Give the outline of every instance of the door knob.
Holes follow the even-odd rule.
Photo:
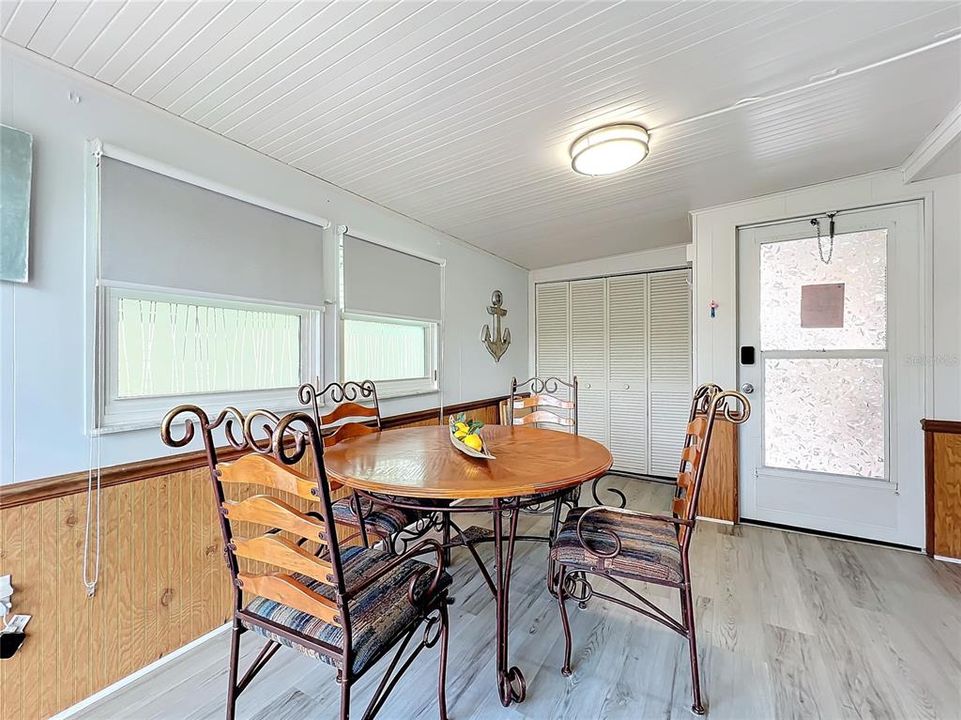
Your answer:
[[[630,389],[630,385],[629,384],[625,384],[624,388],[625,390],[629,390]]]
[[[743,383],[740,387],[741,391],[745,394],[752,394],[754,391],[754,386],[750,383]]]

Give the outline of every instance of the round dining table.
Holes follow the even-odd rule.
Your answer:
[[[435,510],[449,518],[452,512],[491,512],[493,525],[494,577],[490,577],[473,545],[478,541],[469,539],[458,529],[459,541],[450,542],[448,525],[444,540],[446,546],[467,546],[482,569],[495,599],[497,689],[503,706],[523,701],[527,686],[522,671],[508,663],[509,598],[511,569],[520,509],[556,500],[571,490],[606,473],[612,465],[612,454],[600,443],[578,435],[526,426],[487,425],[480,432],[493,459],[472,458],[453,446],[447,425],[393,429],[347,439],[325,450],[324,461],[328,476],[376,503],[422,511]]]

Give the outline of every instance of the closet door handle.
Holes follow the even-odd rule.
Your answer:
[[[630,385],[629,384],[625,384],[624,387],[625,390],[629,390],[630,389]]]
[[[590,389],[592,387],[590,383],[586,383],[585,385],[586,389]]]

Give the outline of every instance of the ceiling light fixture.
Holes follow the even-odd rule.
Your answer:
[[[580,174],[591,176],[609,175],[623,171],[641,162],[649,152],[649,134],[645,127],[635,124],[626,123],[605,126],[594,129],[579,137],[570,147],[571,164],[574,171]]]

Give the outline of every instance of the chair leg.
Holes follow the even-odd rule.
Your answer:
[[[358,520],[359,528],[362,539],[363,547],[370,548],[370,542],[366,527],[365,521],[363,515],[363,510],[360,496],[355,492],[352,497],[352,499],[354,506],[354,512],[356,515]]]
[[[232,624],[228,680],[229,683],[227,696],[226,719],[231,720],[235,717],[235,712],[237,697],[237,680],[239,657],[239,650],[241,630],[239,622],[235,619]]]
[[[340,720],[349,720],[350,706],[350,683],[345,678],[341,684],[341,697],[340,714],[339,716]]]
[[[448,720],[446,697],[446,678],[449,631],[449,614],[447,601],[445,598],[440,605],[441,627],[440,650],[438,676],[438,698],[439,720]]]
[[[551,525],[548,536],[547,571],[547,587],[549,594],[556,597],[557,593],[555,585],[557,570],[557,565],[554,561],[551,554],[551,550],[556,539],[562,506],[561,497],[554,500],[554,507],[552,515]]]
[[[451,516],[449,512],[442,514],[442,543],[444,547],[443,554],[445,566],[451,566],[451,549],[450,545],[451,541]]]
[[[565,645],[564,660],[561,670],[562,675],[569,676],[572,674],[571,662],[572,644],[572,638],[568,615],[566,608],[565,577],[566,573],[563,565],[561,565],[558,574],[557,596],[558,604],[564,632]]]
[[[692,710],[695,714],[702,715],[706,712],[702,702],[700,683],[696,637],[695,618],[693,599],[689,578],[684,587],[680,590],[681,598],[681,607],[689,644],[692,684],[692,693],[693,699]]]

